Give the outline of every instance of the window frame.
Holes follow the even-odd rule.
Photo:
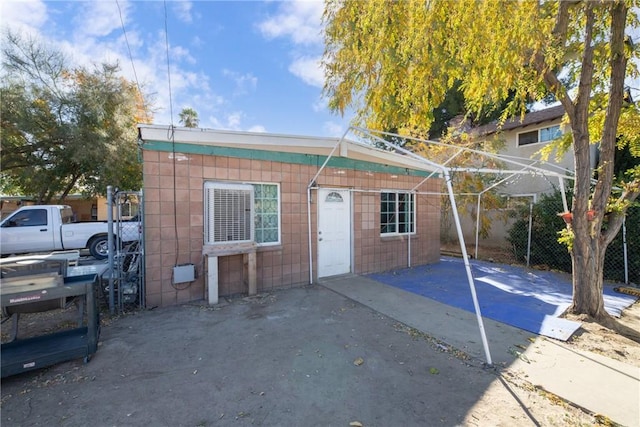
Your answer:
[[[36,209],[29,209],[18,212],[12,216],[9,220],[5,222],[4,227],[39,227],[48,226],[48,213],[46,208],[38,208]],[[37,220],[36,223],[32,221]]]
[[[380,236],[384,237],[396,236],[417,235],[417,226],[416,222],[417,216],[416,193],[414,192],[402,190],[381,190],[380,195]],[[383,212],[383,203],[389,203],[389,201],[383,201],[383,194],[394,194],[396,198],[392,202],[395,207],[395,211],[393,215],[395,219],[394,226],[395,231],[389,232],[383,232],[383,228],[385,225],[382,220],[383,215],[391,215],[388,213]],[[399,211],[400,202],[398,195],[410,195],[410,205],[411,203],[410,219],[408,223],[401,221],[403,215],[407,213]],[[409,225],[410,231],[400,232],[401,224]],[[387,223],[387,226],[391,223]]]
[[[282,237],[282,221],[281,208],[282,202],[281,187],[279,183],[267,182],[247,182],[246,184],[252,185],[254,188],[254,240],[259,228],[255,224],[258,219],[258,212],[256,211],[256,207],[257,203],[255,199],[256,185],[271,186],[276,186],[277,224],[277,241],[273,242],[256,242],[258,246],[277,246],[281,245]]]
[[[280,183],[274,182],[246,182],[208,180],[204,182],[204,195],[203,199],[204,215],[204,245],[221,245],[248,242],[244,240],[240,241],[239,240],[214,242],[208,240],[209,233],[209,208],[208,189],[220,188],[239,189],[251,187],[251,230],[252,242],[256,243],[258,247],[278,246],[282,244],[282,200],[281,187]],[[277,232],[277,241],[269,242],[257,242],[258,232],[262,229],[258,227],[259,217],[266,212],[258,212],[256,196],[256,186],[271,186],[276,188],[276,206],[277,210],[276,214]]]
[[[543,127],[537,129],[518,132],[516,136],[516,141],[517,147],[524,147],[537,144],[547,143],[554,140],[558,138],[563,134],[561,125],[559,124]],[[534,133],[532,132],[537,132],[537,138],[535,142],[530,142],[522,144],[520,141],[521,135]],[[542,140],[541,136],[543,131],[549,130],[557,127],[557,137],[555,138]]]

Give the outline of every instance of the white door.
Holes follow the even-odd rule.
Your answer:
[[[351,211],[350,194],[348,190],[325,189],[318,189],[318,230],[317,234],[318,250],[318,277],[325,277],[349,273],[351,269]]]

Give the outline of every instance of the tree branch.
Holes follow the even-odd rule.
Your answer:
[[[600,155],[598,180],[593,194],[592,205],[594,209],[604,211],[610,195],[613,182],[615,150],[616,146],[618,125],[620,117],[624,94],[624,84],[627,61],[625,53],[624,34],[628,9],[624,1],[619,1],[610,5],[611,11],[611,24],[610,49],[611,55],[610,62],[611,72],[609,86],[609,96],[600,146],[601,157]]]
[[[548,64],[545,55],[541,52],[537,52],[534,60],[538,71],[542,76],[545,83],[549,89],[556,97],[560,101],[568,115],[572,117],[574,113],[574,106],[564,86],[555,73]],[[563,48],[566,42],[569,22],[569,7],[580,2],[577,0],[575,1],[560,1],[558,11],[552,34],[554,40],[552,44],[555,48]]]

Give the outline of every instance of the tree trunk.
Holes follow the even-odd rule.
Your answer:
[[[574,241],[572,254],[573,284],[573,298],[572,303],[567,312],[574,314],[585,314],[599,321],[606,320],[611,316],[604,309],[603,286],[603,276],[604,262],[606,247],[602,245],[597,237],[588,239],[575,238]]]
[[[574,236],[572,252],[572,267],[573,301],[567,312],[575,314],[586,314],[598,320],[603,320],[609,317],[604,309],[603,286],[603,277],[604,259],[607,243],[602,241],[600,232],[603,216],[603,212],[598,212],[593,220],[588,220],[587,213],[589,207],[590,185],[590,177],[591,173],[588,128],[577,123],[573,130],[574,138],[574,150],[576,177],[572,210],[573,214],[572,227]]]
[[[622,217],[616,217],[609,225],[609,229],[603,233],[602,223],[613,184],[613,169],[618,122],[622,105],[626,60],[624,52],[624,31],[627,13],[627,8],[624,2],[614,2],[603,5],[608,8],[611,15],[611,33],[610,37],[611,49],[611,70],[609,94],[603,133],[599,144],[600,152],[598,181],[589,207],[591,170],[589,149],[588,118],[588,100],[591,96],[591,79],[593,71],[591,36],[593,28],[593,11],[594,3],[588,3],[586,11],[585,40],[585,48],[582,60],[581,76],[575,111],[567,111],[573,130],[576,179],[573,206],[574,218],[572,224],[574,235],[572,254],[573,282],[573,301],[567,312],[578,314],[586,314],[604,324],[612,317],[604,310],[603,282],[604,262],[606,250],[620,228]],[[596,214],[593,220],[587,220],[586,212],[589,208],[595,210]]]

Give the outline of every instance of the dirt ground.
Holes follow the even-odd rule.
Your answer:
[[[610,425],[608,419],[578,407],[536,387],[506,370],[487,371],[479,361],[470,360],[464,353],[436,341],[430,337],[396,322],[376,315],[375,320],[381,324],[375,335],[386,334],[390,336],[405,335],[408,341],[396,344],[405,346],[418,344],[430,347],[432,352],[443,353],[451,361],[458,360],[460,370],[472,370],[463,375],[489,377],[484,392],[472,398],[472,404],[467,404],[466,411],[461,423],[441,420],[433,425],[498,426],[526,425],[559,426],[582,426],[598,424]],[[20,405],[23,398],[28,401],[29,409],[38,402],[37,390],[45,390],[49,393],[66,395],[70,393],[79,406],[84,387],[92,385],[104,389],[104,385],[99,385],[100,375],[92,371],[100,372],[100,362],[98,358],[85,366],[79,361],[72,361],[52,368],[25,374],[9,381],[3,380],[2,399],[3,425],[12,425],[11,420],[4,417],[16,415],[15,405]],[[567,344],[574,348],[596,353],[640,367],[640,340],[627,338],[595,323],[583,322],[583,326]],[[269,314],[263,312],[264,318],[275,318],[283,315],[282,307],[278,308],[277,304],[286,302],[289,307],[293,301],[286,301],[288,293],[301,292],[294,289],[281,291],[251,299],[240,299],[229,302],[229,307],[221,310],[249,310],[245,317],[251,321],[259,319],[256,314],[250,314],[257,310],[280,310]],[[139,312],[113,318],[103,317],[103,338],[105,342],[100,351],[105,357],[115,342],[120,346],[125,345],[120,341],[127,336],[133,325],[140,324],[143,316],[161,314],[156,311]],[[45,323],[50,330],[72,326],[75,319],[75,311],[72,307],[64,311],[41,313],[25,316],[20,336],[24,338],[33,333],[37,333],[39,326]],[[283,425],[257,421],[241,410],[232,420],[227,418],[212,422],[180,423],[180,425]],[[640,303],[636,303],[626,310],[617,322],[640,335]],[[343,316],[351,312],[358,317],[375,315],[344,301],[339,303],[340,308],[333,308],[334,315]],[[354,426],[384,425],[368,422],[354,414],[353,420],[343,424]],[[18,425],[48,425],[42,420],[33,422],[33,417]],[[141,425],[132,418],[125,423],[111,422],[108,425]],[[2,342],[8,338],[7,329],[11,322],[2,325]],[[339,424],[323,424],[309,419],[308,425],[343,425]],[[59,425],[81,425],[81,422],[65,421]],[[372,363],[371,358],[364,357],[363,363],[368,366]],[[442,376],[430,368],[430,377]],[[353,358],[353,364],[358,365],[358,358]],[[368,401],[375,401],[372,394]],[[193,306],[184,308],[193,311]],[[453,400],[449,405],[457,406]],[[465,400],[461,393],[460,400]],[[164,425],[171,425],[168,420]],[[443,371],[444,361],[440,367]]]
[[[567,344],[578,349],[600,354],[613,359],[621,361],[634,366],[640,367],[640,302],[636,301],[632,306],[625,310],[620,318],[615,321],[624,328],[625,336],[613,330],[593,322],[585,321],[578,316],[568,316],[569,319],[583,322],[582,326],[571,338]]]

